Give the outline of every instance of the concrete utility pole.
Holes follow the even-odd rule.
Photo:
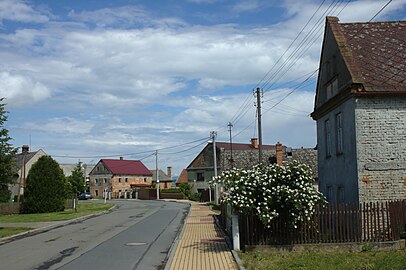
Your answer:
[[[217,133],[216,131],[212,131],[210,135],[211,135],[212,140],[213,144],[213,159],[214,175],[215,179],[217,176],[217,163],[216,146],[216,139]],[[218,204],[219,194],[218,186],[219,185],[215,184],[215,195],[214,193],[215,199],[215,203]]]
[[[257,105],[258,123],[258,128],[259,146],[259,163],[262,163],[262,125],[261,120],[262,116],[261,111],[261,96],[262,92],[260,88],[257,88],[256,91],[257,101]]]
[[[233,126],[231,122],[228,123],[230,138],[230,162],[232,165],[233,161],[233,154],[232,139],[232,128]]]
[[[156,156],[156,176],[157,192],[157,200],[161,199],[160,198],[159,190],[160,188],[159,183],[159,179],[158,164],[158,151],[157,149],[155,154]]]

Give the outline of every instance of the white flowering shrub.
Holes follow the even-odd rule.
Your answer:
[[[315,210],[316,205],[326,203],[324,196],[319,192],[314,189],[311,168],[295,161],[282,167],[276,164],[266,166],[256,165],[251,170],[234,169],[224,172],[212,181],[210,185],[217,184],[222,184],[225,190],[223,194],[222,201],[233,206],[234,209],[242,213],[250,213],[253,211],[267,227],[274,218],[281,218],[290,225],[296,228],[298,224],[306,218],[309,219]]]

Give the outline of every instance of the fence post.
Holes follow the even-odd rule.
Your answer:
[[[240,241],[238,217],[238,213],[234,212],[234,210],[233,209],[232,218],[232,231],[233,245],[233,249],[239,251],[240,249]]]

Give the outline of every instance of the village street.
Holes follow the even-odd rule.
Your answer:
[[[0,269],[82,269],[157,269],[164,262],[172,243],[181,227],[187,214],[188,204],[160,201],[154,201],[122,200],[123,201],[112,201],[119,206],[110,213],[76,222],[28,237],[16,240],[0,245]]]

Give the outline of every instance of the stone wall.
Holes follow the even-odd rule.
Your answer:
[[[359,189],[360,202],[379,201],[384,201],[402,199],[406,199],[406,98],[392,97],[372,97],[370,98],[358,98],[356,104],[356,136],[357,146]]]

